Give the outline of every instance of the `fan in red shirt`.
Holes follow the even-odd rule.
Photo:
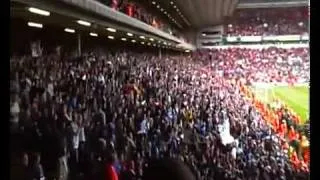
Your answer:
[[[118,175],[114,167],[113,168],[114,158],[112,155],[107,162],[106,164],[105,171],[106,172],[105,177],[106,180],[118,180]]]
[[[126,11],[127,9],[127,15],[131,17],[133,17],[133,9],[134,11],[133,7],[134,8],[132,4],[130,3],[128,3],[127,7]]]
[[[122,89],[124,94],[128,95],[129,94],[133,91],[135,90],[133,85],[131,84],[128,84],[124,85]]]

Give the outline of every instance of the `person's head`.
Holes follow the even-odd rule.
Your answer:
[[[80,125],[84,124],[83,123],[83,117],[82,113],[78,113],[77,123]]]
[[[72,118],[74,122],[78,122],[78,118],[79,120],[78,115],[77,111],[73,111],[72,109],[71,114],[72,112]],[[70,109],[71,109],[71,108],[70,107]]]
[[[36,153],[35,156],[35,161],[36,163],[40,163],[41,161],[41,157],[40,153]]]
[[[134,170],[135,168],[135,162],[133,160],[129,162],[129,168],[130,170]]]
[[[132,140],[133,136],[132,132],[129,132],[129,138],[131,138]]]
[[[23,153],[22,156],[22,163],[24,166],[28,166],[29,164],[29,158],[27,153]]]
[[[101,150],[105,150],[107,146],[107,144],[105,140],[106,139],[100,138],[99,137],[98,143],[99,141],[99,146]]]
[[[170,159],[162,159],[160,160],[154,160],[149,162],[148,165],[144,171],[143,180],[151,180],[149,179],[157,180],[164,179],[168,180],[172,179],[179,180],[194,180],[195,178],[188,167],[183,163],[181,161]]]
[[[125,154],[123,153],[121,153],[119,157],[120,162],[121,161],[125,161]]]

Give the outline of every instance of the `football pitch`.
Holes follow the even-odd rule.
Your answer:
[[[300,117],[303,122],[304,123],[307,119],[309,116],[309,87],[307,86],[278,86],[274,87],[266,88],[262,89],[264,90],[255,88],[256,96],[267,103],[271,103],[273,99],[277,99],[281,101],[281,102],[285,104],[291,109]]]

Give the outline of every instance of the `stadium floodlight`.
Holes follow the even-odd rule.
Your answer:
[[[152,44],[150,43],[146,44],[149,46]]]
[[[116,32],[116,29],[112,28],[106,28],[107,31],[112,32]]]
[[[164,13],[165,14],[167,14],[166,10]]]
[[[160,6],[159,5],[156,6],[159,10]]]
[[[174,4],[172,0],[170,3],[172,6]]]
[[[37,8],[31,7],[27,9],[29,10],[28,11],[32,13],[44,16],[50,16],[50,12],[48,11],[42,10]]]
[[[189,53],[191,51],[189,50],[185,50],[185,52]]]
[[[133,43],[135,43],[137,41],[133,39],[133,40],[130,41]]]
[[[108,39],[114,39],[114,36],[108,36]]]
[[[154,1],[152,1],[152,4],[155,5],[157,3]]]
[[[176,4],[174,7],[175,8],[177,8]]]
[[[122,41],[127,41],[127,39],[125,38],[121,38]]]
[[[132,37],[133,35],[133,34],[128,32],[127,35],[127,36]]]
[[[164,45],[167,45],[167,42],[163,42]]]
[[[32,22],[28,22],[28,26],[38,28],[43,28],[43,25],[39,23]]]
[[[231,28],[232,28],[232,24],[229,24],[228,27]]]
[[[206,36],[206,34],[204,33],[202,33],[202,36]]]
[[[162,8],[160,9],[161,13],[164,9]]]
[[[70,33],[75,33],[75,30],[74,29],[66,28],[65,27],[64,31]]]
[[[145,39],[145,36],[140,36],[141,39]]]
[[[269,26],[267,25],[269,24],[265,23],[263,25],[265,28]]]
[[[152,38],[148,39],[153,42],[155,40]]]
[[[99,35],[96,33],[92,33],[91,31],[90,36],[97,37]]]
[[[141,42],[141,44],[145,44],[145,42]]]
[[[301,28],[302,27],[304,23],[303,22],[299,22],[298,24]]]
[[[77,23],[84,26],[91,26],[91,23],[86,21],[80,20],[78,20]]]

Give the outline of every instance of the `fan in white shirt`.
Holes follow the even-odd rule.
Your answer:
[[[10,109],[11,117],[11,122],[16,123],[20,122],[19,121],[19,117],[20,109],[18,102],[13,102],[11,105]]]
[[[80,124],[79,129],[79,142],[82,143],[86,142],[86,139],[85,132],[83,124],[84,124],[83,121],[82,116],[80,116],[79,123]]]
[[[11,116],[10,121],[14,123],[18,123],[19,121],[20,107],[18,101],[18,97],[16,94],[12,99],[11,103],[10,104],[10,114]]]
[[[80,129],[77,123],[73,122],[72,121],[71,125],[73,133],[72,140],[72,144],[74,149],[78,149],[79,148],[79,144],[80,138],[79,139],[80,135]]]
[[[54,88],[53,83],[49,83],[47,87],[47,91],[51,97],[54,95]]]

